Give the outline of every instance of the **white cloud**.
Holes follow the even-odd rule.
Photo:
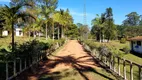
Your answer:
[[[70,11],[70,13],[71,15],[83,17],[84,14],[82,13],[77,12],[73,11]]]
[[[10,0],[0,0],[0,2],[10,2]]]
[[[76,9],[70,8],[67,9],[69,9],[70,13],[73,17],[75,23],[83,23],[83,18],[84,14],[83,10],[81,11],[75,8]],[[86,13],[87,24],[88,24],[90,28],[91,26],[91,21],[96,15],[97,14],[90,13]],[[57,10],[63,9],[66,10],[67,8],[63,7],[58,7]]]

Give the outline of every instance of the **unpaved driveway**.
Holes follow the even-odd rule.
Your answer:
[[[94,70],[97,69],[101,69],[95,60],[89,55],[85,52],[82,46],[82,45],[79,44],[77,40],[72,40],[68,42],[58,53],[51,55],[52,56],[48,58],[50,59],[43,62],[40,62],[40,66],[35,74],[31,73],[31,74],[25,76],[25,79],[28,80],[59,80],[90,80],[95,80],[95,75],[95,73],[99,73]],[[108,79],[112,79],[108,77],[107,77],[102,74],[100,74],[104,77]],[[96,78],[97,79],[99,79],[100,78]]]

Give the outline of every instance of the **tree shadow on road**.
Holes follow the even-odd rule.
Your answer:
[[[53,60],[48,60],[48,63],[44,62],[46,63],[43,62],[42,64],[47,64],[45,65],[46,67],[46,68],[50,69],[54,68],[58,65],[61,64],[65,64],[65,65],[73,67],[85,80],[89,80],[88,76],[85,75],[86,72],[93,72],[101,76],[110,80],[114,80],[113,79],[101,73],[100,73],[97,71],[92,67],[90,66],[96,66],[100,67],[101,66],[95,63],[99,63],[95,61],[94,60],[92,57],[88,56],[83,56],[78,58],[74,58],[74,56],[70,55],[66,56],[62,56],[64,57],[58,56],[53,56],[57,58]],[[65,77],[59,74],[57,77],[57,75],[55,76],[54,77],[55,73],[50,74],[54,76],[51,76],[47,78],[41,79],[42,80],[60,80],[60,78]],[[49,73],[42,73],[42,75],[46,75]],[[92,63],[87,63],[89,62],[94,62]]]

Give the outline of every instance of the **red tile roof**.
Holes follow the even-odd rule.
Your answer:
[[[142,36],[139,36],[135,37],[128,39],[130,41],[142,41]]]

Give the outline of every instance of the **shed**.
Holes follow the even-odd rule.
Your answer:
[[[132,51],[142,54],[142,36],[136,36],[138,37],[134,37],[129,39],[131,46],[131,51]]]

